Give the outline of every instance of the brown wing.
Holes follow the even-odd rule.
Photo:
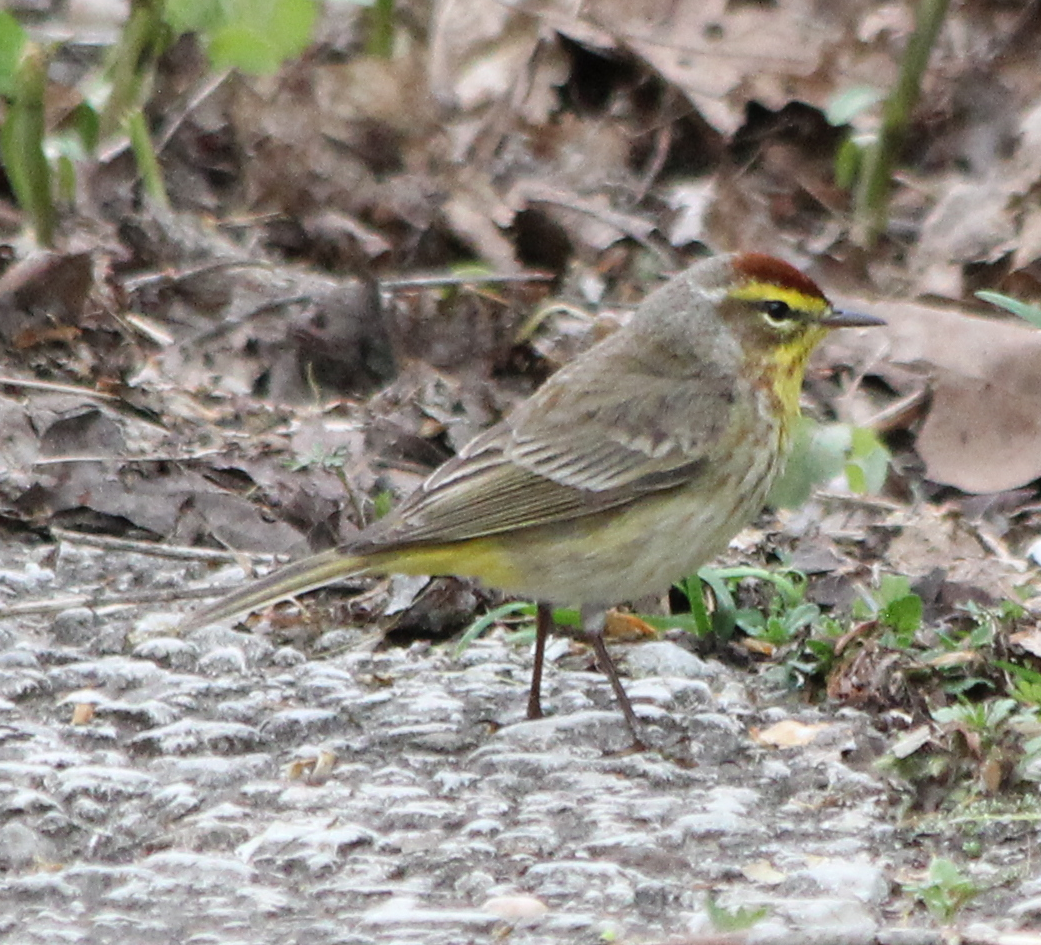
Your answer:
[[[438,469],[392,516],[375,526],[352,551],[406,544],[459,541],[532,526],[556,524],[624,505],[646,494],[683,486],[702,474],[732,419],[732,384],[722,379],[665,377],[637,369],[619,356],[606,365],[602,361],[585,371],[585,359],[558,373],[510,418],[470,442],[459,455]]]

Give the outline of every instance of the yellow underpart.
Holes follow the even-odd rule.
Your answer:
[[[451,575],[473,577],[490,586],[510,588],[518,583],[519,575],[509,552],[509,539],[492,536],[447,544],[400,549],[371,555],[361,559],[370,570],[377,572],[422,575]]]
[[[777,401],[781,407],[781,422],[787,429],[787,423],[799,414],[799,403],[805,367],[808,359],[813,350],[826,333],[826,328],[812,328],[799,336],[788,341],[782,341],[768,355],[764,370],[772,374],[771,386]]]

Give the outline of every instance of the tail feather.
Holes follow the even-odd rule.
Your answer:
[[[326,585],[335,580],[367,571],[367,566],[364,557],[351,556],[332,549],[288,564],[266,576],[232,592],[214,603],[190,614],[178,627],[181,632],[193,631],[209,624],[245,615],[254,610]]]

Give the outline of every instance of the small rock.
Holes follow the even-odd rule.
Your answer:
[[[178,638],[166,636],[149,639],[139,644],[133,649],[132,654],[135,658],[151,660],[159,664],[179,671],[190,670],[195,666],[198,660],[198,649],[192,644]]]
[[[889,888],[882,870],[873,864],[867,862],[826,860],[815,864],[802,873],[810,878],[820,887],[831,892],[851,896],[863,902],[879,904],[888,896]]]
[[[948,940],[942,931],[934,929],[920,928],[892,928],[879,930],[876,934],[877,945],[941,945]]]
[[[57,644],[72,646],[83,646],[89,643],[96,635],[99,622],[95,614],[91,609],[84,607],[75,607],[59,612],[52,621],[50,631],[52,637]]]
[[[652,676],[675,676],[700,679],[712,678],[715,674],[705,661],[674,643],[666,641],[646,643],[631,649],[628,653],[626,663],[630,673],[635,677]]]
[[[222,646],[214,649],[201,658],[198,665],[200,671],[212,676],[243,675],[247,672],[248,666],[246,656],[242,649],[237,646]]]
[[[35,862],[42,862],[49,859],[49,844],[32,829],[20,822],[11,822],[0,827],[0,870],[12,870],[17,871],[25,869]]]

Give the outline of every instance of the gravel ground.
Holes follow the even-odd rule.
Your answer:
[[[78,608],[50,617],[0,621],[0,940],[13,943],[336,943],[597,942],[926,943],[943,941],[937,925],[900,887],[936,850],[896,826],[895,795],[871,765],[886,744],[865,713],[807,707],[790,698],[766,697],[750,675],[664,642],[617,648],[652,750],[634,753],[605,679],[575,660],[565,639],[551,644],[545,703],[552,716],[534,723],[522,719],[531,655],[492,633],[457,659],[438,646],[374,651],[372,633],[345,627],[328,632],[307,650],[276,646],[259,636],[211,627],[183,639],[170,635],[170,614],[105,617]],[[1035,830],[995,836],[966,868],[986,891],[958,919],[967,941],[1007,942],[1041,910],[1041,878],[1031,864]],[[184,581],[185,567],[75,547],[63,551],[57,573],[39,565],[43,551],[8,545],[0,580],[5,602],[75,585]],[[811,743],[788,749],[765,747],[753,733],[788,718],[820,728]],[[731,938],[715,932],[705,905],[709,896],[729,910],[764,907],[762,919]]]

